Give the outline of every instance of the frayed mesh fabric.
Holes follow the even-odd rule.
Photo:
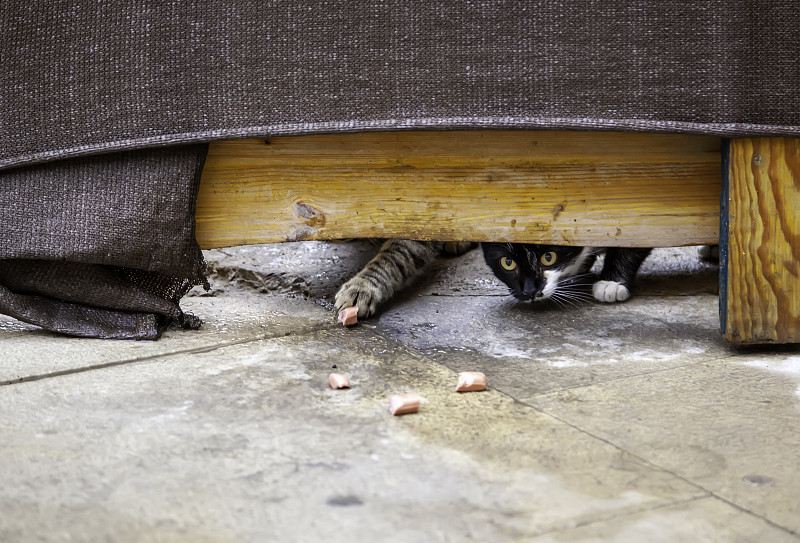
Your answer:
[[[333,4],[320,0],[210,2],[79,0],[40,0],[32,2],[6,2],[0,12],[0,90],[0,168],[113,150],[230,138],[367,130],[481,128],[566,128],[685,132],[726,135],[800,135],[800,108],[796,107],[800,83],[800,12],[796,0],[708,0],[675,2],[652,0],[417,1],[357,0]]]
[[[198,328],[199,320],[183,313],[177,303],[193,285],[205,284],[203,256],[194,238],[194,207],[207,145],[203,144],[85,157],[0,172],[0,298],[0,312],[51,331],[75,336],[126,339],[155,339],[173,322],[188,328]]]

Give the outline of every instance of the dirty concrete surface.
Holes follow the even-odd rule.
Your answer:
[[[567,542],[800,541],[800,351],[796,347],[737,350],[726,344],[718,332],[717,267],[698,261],[695,248],[658,250],[643,267],[634,298],[621,305],[533,306],[512,300],[483,264],[480,251],[444,259],[375,317],[348,330],[337,324],[330,304],[337,287],[376,252],[374,241],[305,242],[207,252],[214,274],[212,292],[193,291],[182,306],[206,321],[200,332],[169,330],[158,342],[123,342],[64,338],[0,316],[0,541],[312,542],[317,541]],[[388,413],[389,395],[413,391],[424,397],[419,413],[395,418]],[[478,370],[489,376],[487,392],[454,393],[457,371]],[[350,376],[352,389],[332,390],[326,382],[332,370]]]

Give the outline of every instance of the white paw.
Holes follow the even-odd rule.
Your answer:
[[[335,305],[337,312],[345,307],[358,306],[358,318],[363,319],[371,316],[375,314],[381,301],[380,291],[368,282],[356,277],[343,284],[335,296]]]
[[[627,300],[630,296],[630,290],[624,285],[614,281],[598,281],[593,286],[593,294],[595,299],[601,302],[612,303]]]

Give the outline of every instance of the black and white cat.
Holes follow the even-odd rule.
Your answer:
[[[571,247],[535,244],[482,243],[484,258],[497,277],[507,285],[515,298],[537,302],[550,299],[556,302],[570,302],[588,297],[580,287],[593,281],[592,292],[594,299],[610,303],[627,300],[631,294],[631,286],[639,268],[650,252],[650,248],[615,248]],[[605,252],[605,258],[599,279],[589,272],[598,255]]]
[[[337,312],[345,307],[358,306],[358,318],[365,318],[374,315],[380,305],[390,300],[393,295],[412,279],[422,274],[441,255],[461,255],[477,245],[470,242],[448,242],[418,241],[403,239],[390,239],[383,244],[374,258],[367,263],[356,275],[341,286],[335,296],[335,305]]]
[[[599,254],[606,252],[603,270],[593,286],[593,297],[602,302],[624,301],[630,297],[632,283],[639,268],[652,249],[633,249],[555,246],[531,244],[482,243],[484,256],[488,265],[518,299],[537,302],[547,299],[570,302],[587,296],[579,287],[597,278],[589,272]],[[427,242],[402,239],[390,239],[383,244],[374,258],[351,279],[341,286],[334,299],[337,311],[345,307],[359,307],[358,317],[362,319],[374,315],[380,305],[386,303],[409,281],[425,272],[440,255],[462,255],[476,244],[468,242]]]

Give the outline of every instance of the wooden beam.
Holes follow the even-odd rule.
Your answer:
[[[721,249],[721,283],[720,301],[722,330],[726,338],[734,344],[769,343],[800,343],[800,139],[783,138],[732,139],[729,152],[728,183],[723,199],[723,210],[727,212],[727,225],[723,214]]]
[[[478,130],[474,131],[369,133],[284,137],[261,140],[230,141],[211,144],[202,179],[197,208],[197,239],[203,248],[310,239],[330,239],[360,237],[395,237],[415,239],[538,242],[571,245],[623,246],[668,246],[716,243],[719,235],[720,138],[703,136],[594,132]]]

